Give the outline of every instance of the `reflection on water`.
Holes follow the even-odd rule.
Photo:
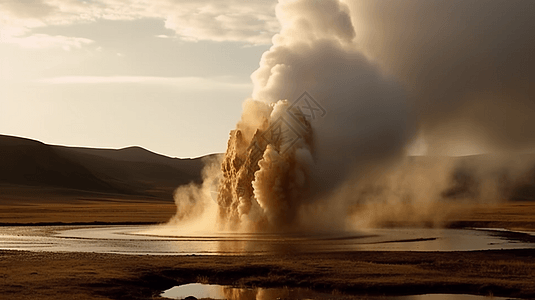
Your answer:
[[[174,299],[184,299],[189,296],[193,296],[200,299],[217,299],[240,300],[252,300],[295,299],[342,299],[340,298],[333,298],[332,294],[321,293],[306,289],[296,288],[281,288],[277,289],[273,288],[266,289],[260,288],[251,289],[245,288],[236,288],[218,285],[208,285],[195,283],[178,286],[170,289],[161,294],[161,296]]]
[[[513,238],[507,239],[503,232],[484,230],[436,229],[420,229],[416,228],[363,230],[358,232],[346,232],[315,234],[282,234],[200,233],[181,235],[180,230],[175,228],[173,232],[161,231],[161,227],[140,226],[8,226],[0,228],[0,249],[65,252],[81,252],[168,255],[202,254],[209,255],[270,254],[309,252],[358,251],[460,251],[498,249],[535,248],[534,244],[525,239]]]
[[[214,299],[237,300],[264,300],[283,299],[294,300],[301,299],[324,300],[330,299],[334,300],[351,299],[364,299],[377,300],[381,299],[388,300],[467,300],[471,299],[488,300],[503,300],[512,298],[489,297],[470,295],[440,294],[412,295],[410,296],[356,296],[322,293],[307,289],[297,288],[237,288],[226,286],[194,283],[174,287],[163,292],[160,296],[175,299],[184,299],[190,295],[199,299]]]

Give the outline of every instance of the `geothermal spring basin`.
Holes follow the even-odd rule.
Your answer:
[[[492,229],[437,229],[427,228],[370,229],[348,232],[272,234],[268,233],[204,232],[187,232],[175,227],[161,226],[8,226],[0,228],[0,249],[60,252],[82,252],[142,255],[253,255],[307,252],[311,253],[341,251],[469,251],[473,250],[535,248],[535,244],[523,242],[515,236],[528,234]]]

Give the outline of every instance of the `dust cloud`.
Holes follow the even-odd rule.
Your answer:
[[[429,155],[457,155],[484,152],[498,152],[505,153],[532,152],[535,144],[535,85],[535,57],[532,53],[535,49],[535,6],[532,1],[516,0],[443,0],[369,1],[349,0],[344,2],[349,6],[357,33],[356,40],[365,51],[377,59],[386,70],[401,80],[408,91],[412,109],[417,116],[420,135],[426,140]]]
[[[322,218],[329,227],[343,226],[343,218],[336,217],[345,204],[332,204],[330,196],[346,179],[362,170],[361,165],[378,162],[402,155],[407,139],[412,135],[404,91],[393,79],[384,74],[375,62],[363,54],[354,42],[355,34],[347,6],[337,1],[280,1],[276,9],[277,16],[282,26],[281,32],[273,37],[273,47],[262,56],[259,69],[252,74],[254,86],[252,97],[245,102],[242,118],[231,135],[223,164],[223,176],[219,193],[219,222],[223,228],[269,231],[285,231],[308,228],[309,215],[321,208]]]
[[[244,102],[241,119],[230,135],[226,152],[218,169],[211,163],[204,185],[179,188],[175,196],[178,212],[172,222],[184,221],[199,215],[209,215],[211,227],[221,230],[257,231],[309,231],[342,230],[367,226],[396,226],[403,224],[422,226],[440,226],[447,222],[448,216],[467,203],[480,202],[488,203],[527,196],[518,190],[535,182],[535,156],[521,153],[529,152],[535,144],[535,111],[533,81],[535,65],[532,54],[535,47],[533,12],[535,6],[528,1],[431,1],[410,0],[402,3],[396,1],[280,0],[275,10],[282,30],[272,38],[273,46],[262,56],[259,68],[251,75],[254,85],[251,97]],[[208,200],[210,187],[215,181],[217,188],[213,201]],[[488,152],[498,154],[463,157],[450,156]]]

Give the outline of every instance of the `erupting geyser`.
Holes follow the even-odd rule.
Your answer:
[[[279,0],[275,10],[282,29],[272,38],[273,45],[262,57],[259,68],[251,75],[254,87],[251,97],[244,102],[241,119],[231,133],[224,159],[207,165],[203,186],[179,187],[175,196],[178,212],[173,220],[183,222],[203,214],[202,222],[197,222],[195,228],[250,231],[339,230],[362,225],[379,226],[387,224],[440,225],[449,210],[465,200],[485,202],[514,197],[521,198],[528,192],[513,193],[516,186],[524,186],[525,192],[535,183],[534,156],[519,156],[517,152],[531,150],[535,143],[534,124],[533,79],[533,6],[527,1],[438,1],[412,0],[409,4],[386,1],[296,0]],[[457,159],[442,156],[458,148],[470,148],[501,153],[496,157]],[[416,140],[421,144],[425,157],[408,157],[407,153]],[[213,181],[218,185],[217,193],[211,189]],[[394,77],[401,79],[402,88]]]
[[[242,118],[230,135],[227,151],[222,163],[222,171],[217,200],[219,206],[218,221],[224,229],[238,229],[272,231],[294,230],[311,224],[310,217],[316,215],[314,222],[323,220],[331,226],[342,225],[346,211],[344,203],[328,203],[329,195],[357,170],[363,161],[372,162],[399,154],[408,136],[404,93],[380,72],[379,68],[362,53],[354,42],[355,35],[348,8],[338,1],[282,1],[277,5],[276,14],[283,28],[273,39],[273,46],[263,56],[258,70],[253,73],[254,90],[252,97],[245,102]]]
[[[223,176],[218,190],[219,218],[232,229],[238,228],[242,222],[247,223],[249,228],[256,229],[283,228],[292,224],[296,217],[297,208],[308,194],[310,181],[308,177],[313,166],[312,149],[312,128],[304,116],[294,111],[298,124],[289,123],[287,114],[289,105],[287,101],[280,101],[275,104],[264,107],[257,116],[262,122],[252,136],[239,124],[237,129],[231,132],[228,148],[222,166]]]

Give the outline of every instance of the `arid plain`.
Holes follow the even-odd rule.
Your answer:
[[[367,295],[396,295],[434,293],[455,293],[530,298],[535,297],[535,251],[518,249],[456,252],[398,252],[362,251],[327,253],[285,253],[277,255],[168,256],[16,251],[0,250],[1,279],[0,294],[7,299],[159,299],[162,291],[180,284],[198,282],[246,287],[302,287],[361,299]],[[74,188],[54,183],[23,185],[19,182],[3,182],[0,191],[0,222],[2,226],[93,225],[125,225],[166,223],[175,213],[176,207],[172,200],[172,188],[156,178],[139,172],[132,178],[121,177],[122,162],[115,163],[110,157],[105,160],[115,175],[113,180],[103,172],[105,166],[98,163],[103,157],[93,153],[84,159],[91,158],[88,164],[80,155],[75,163],[97,175],[95,188]],[[494,205],[484,204],[467,206],[450,215],[444,226],[452,228],[467,228],[471,227],[500,228],[523,231],[535,231],[535,201],[505,201]],[[137,149],[134,156],[121,156],[130,160],[127,168],[141,164],[144,171],[175,160],[155,156]],[[70,166],[64,164],[59,172],[52,172],[45,167],[35,168],[28,163],[28,169],[39,169],[43,178],[68,176]],[[16,159],[25,159],[36,154],[12,150],[11,161],[0,161],[5,165]],[[30,146],[42,148],[38,153],[51,146],[30,142]],[[525,242],[535,242],[527,235],[521,235]],[[74,186],[80,182],[74,180],[66,183]],[[52,151],[58,157],[63,157],[60,151]],[[9,143],[13,147],[13,139],[4,144]],[[142,186],[135,181],[144,181]]]
[[[176,285],[200,281],[234,286],[259,287],[302,287],[349,295],[392,295],[422,293],[462,293],[530,298],[535,297],[535,254],[533,250],[500,250],[494,251],[447,252],[359,252],[264,256],[260,260],[259,256],[159,256],[9,251],[0,251],[2,275],[0,293],[10,299],[158,299],[161,292]],[[27,203],[23,205],[3,204],[0,208],[3,223],[52,223],[89,223],[98,222],[112,224],[165,222],[174,212],[174,204],[109,199],[97,201],[80,200],[72,204],[59,203],[32,205]],[[480,226],[534,230],[535,203],[509,203],[493,207],[477,208],[458,217],[450,226]],[[48,217],[44,220],[41,216],[46,210]]]

